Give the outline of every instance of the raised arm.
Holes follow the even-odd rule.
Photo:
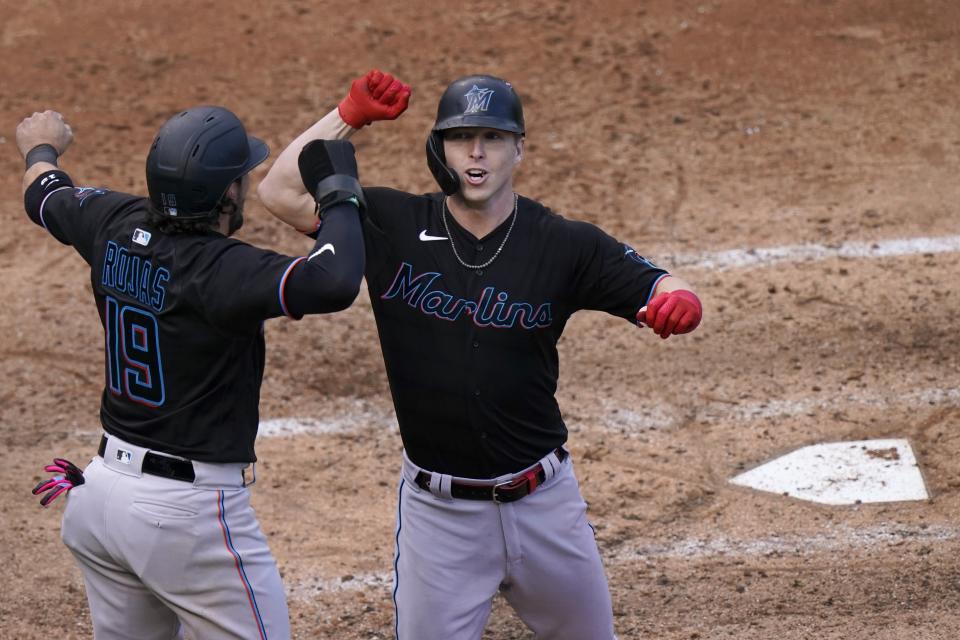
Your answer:
[[[336,108],[295,138],[279,155],[267,174],[258,187],[258,196],[268,211],[281,220],[303,232],[313,232],[316,227],[316,200],[304,185],[298,165],[299,153],[308,142],[320,139],[349,139],[357,130],[375,121],[395,119],[406,110],[411,93],[409,85],[404,84],[389,74],[373,70],[352,83],[348,94]]]
[[[358,294],[364,270],[364,245],[359,213],[365,206],[352,144],[345,140],[308,142],[298,155],[298,173],[303,185],[310,185],[310,193],[320,220],[315,245],[308,255],[295,264],[285,285],[283,297],[289,314],[297,318],[306,313],[323,313],[345,309],[351,304]]]

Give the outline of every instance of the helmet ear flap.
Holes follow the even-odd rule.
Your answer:
[[[444,194],[448,196],[455,194],[460,188],[460,180],[456,173],[446,165],[443,144],[442,131],[433,131],[428,137],[426,143],[426,152],[428,167]]]

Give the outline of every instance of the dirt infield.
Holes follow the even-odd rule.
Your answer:
[[[960,252],[920,239],[898,255],[848,256],[842,247],[920,238],[957,238],[960,229],[960,5],[954,0],[608,0],[521,2],[501,0],[439,9],[436,2],[269,3],[152,1],[63,3],[0,0],[0,164],[0,294],[0,432],[6,452],[0,475],[0,563],[8,572],[0,598],[0,638],[90,638],[90,623],[80,574],[58,536],[61,505],[42,511],[28,492],[54,454],[84,462],[96,451],[103,341],[83,260],[26,220],[19,193],[23,165],[12,138],[19,119],[45,107],[63,111],[77,137],[62,163],[79,184],[145,193],[143,162],[154,131],[175,110],[202,102],[227,105],[278,153],[287,140],[335,106],[351,79],[375,66],[394,72],[415,88],[409,111],[395,123],[379,123],[355,137],[363,182],[419,191],[434,190],[421,150],[441,89],[455,76],[482,71],[510,78],[525,101],[529,142],[517,189],[569,217],[590,220],[695,284],[705,304],[705,322],[695,335],[664,341],[597,312],[575,315],[561,342],[560,402],[572,434],[569,443],[610,577],[620,639],[946,639],[960,637],[960,292]],[[400,447],[366,292],[350,310],[333,316],[267,323],[268,356],[254,503],[286,581],[295,638],[392,638],[391,575],[394,510]],[[928,502],[829,508],[731,486],[727,479],[744,469],[807,443],[900,436],[912,443],[932,497]],[[299,255],[311,245],[251,202],[241,239]],[[484,638],[518,639],[532,636],[500,601]],[[777,261],[749,259],[771,246],[781,248]]]

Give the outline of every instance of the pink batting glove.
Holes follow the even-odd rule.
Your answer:
[[[64,493],[85,482],[82,471],[69,461],[61,458],[55,458],[52,464],[45,466],[44,470],[56,474],[52,477],[37,484],[32,491],[33,495],[45,494],[40,501],[41,506],[46,507]]]

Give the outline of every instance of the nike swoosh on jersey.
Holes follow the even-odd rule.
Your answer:
[[[444,237],[428,235],[425,229],[420,232],[419,237],[420,240],[425,242],[430,241],[446,240],[449,238]]]
[[[313,258],[318,256],[328,250],[335,255],[335,250],[334,246],[330,243],[326,243],[316,251],[308,257],[308,261],[313,259]]]

